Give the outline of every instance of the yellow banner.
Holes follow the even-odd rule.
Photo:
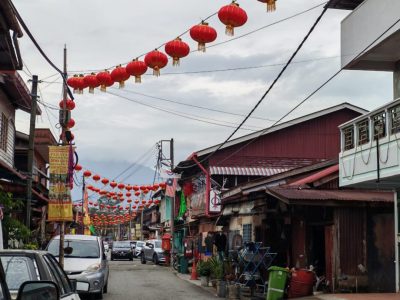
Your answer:
[[[49,146],[50,181],[49,194],[48,221],[72,221],[73,219],[72,204],[70,186],[68,182],[68,174],[69,152],[69,146]]]

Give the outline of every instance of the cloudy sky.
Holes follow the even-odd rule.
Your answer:
[[[155,155],[151,150],[158,140],[174,138],[176,143],[176,161],[183,160],[193,152],[221,142],[226,139],[237,125],[255,104],[295,49],[322,10],[322,6],[300,16],[256,32],[245,37],[207,49],[206,53],[195,52],[183,60],[180,67],[167,66],[158,79],[150,75],[144,76],[142,84],[134,84],[132,78],[126,85],[126,89],[110,88],[112,95],[98,91],[93,94],[76,95],[77,106],[72,115],[77,125],[73,131],[81,163],[111,179],[130,164],[138,161],[150,169],[155,163]],[[109,68],[129,61],[137,56],[147,52],[172,39],[215,12],[222,6],[228,4],[228,0],[141,0],[83,0],[56,1],[52,0],[14,0],[15,5],[36,38],[49,57],[61,68],[64,43],[68,49],[68,70],[78,73]],[[347,11],[329,10],[295,60],[264,102],[254,114],[255,118],[248,121],[239,136],[273,124],[271,120],[277,120],[340,68],[340,22],[347,15]],[[366,109],[372,109],[392,99],[392,73],[345,71],[292,115],[291,118],[344,102],[348,102]],[[286,0],[277,2],[277,12],[267,14],[264,4],[254,0],[241,0],[240,5],[248,12],[248,21],[243,27],[236,29],[235,35],[240,35],[262,27],[322,3],[322,0]],[[26,73],[36,73],[44,82],[40,84],[41,100],[55,107],[61,99],[60,78],[39,55],[26,35],[20,41],[21,51],[26,67],[23,76],[27,79]],[[38,127],[50,127],[57,136],[60,132],[56,127],[58,111],[49,108],[43,109],[43,113],[37,123]],[[215,16],[208,21],[218,32],[217,43],[229,40],[219,19]],[[27,132],[29,117],[26,113],[18,113],[16,129]],[[136,181],[150,180],[151,172],[146,167],[146,173],[136,172],[127,180]],[[251,69],[215,72],[198,72],[248,67],[258,67]],[[191,49],[196,49],[196,43],[186,34],[182,38],[190,44]],[[187,104],[240,115],[235,115],[191,107]],[[217,123],[224,126],[206,123]]]

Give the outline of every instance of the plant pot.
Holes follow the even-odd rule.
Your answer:
[[[218,280],[217,283],[217,296],[222,298],[226,298],[227,292],[227,285],[226,281]]]
[[[206,287],[208,287],[209,282],[209,278],[205,276],[201,276],[200,278],[201,282],[201,286]]]
[[[211,281],[212,287],[216,288],[217,286],[217,280],[216,279],[212,279]]]
[[[232,300],[236,300],[239,299],[239,286],[234,284],[229,284],[227,287],[227,294],[228,292],[227,298]]]

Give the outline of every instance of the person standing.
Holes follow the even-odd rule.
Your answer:
[[[218,256],[221,261],[223,261],[224,260],[226,247],[227,241],[225,234],[221,231],[217,233],[214,239],[214,243],[217,249]]]

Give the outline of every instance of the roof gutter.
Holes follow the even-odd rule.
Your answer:
[[[210,216],[209,207],[210,198],[211,182],[210,173],[204,168],[202,164],[198,161],[197,156],[194,152],[189,158],[193,160],[196,164],[199,167],[206,177],[206,217],[208,217]]]

